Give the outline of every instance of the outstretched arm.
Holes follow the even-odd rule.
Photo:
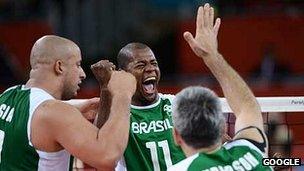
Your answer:
[[[195,54],[202,59],[221,85],[224,94],[226,98],[228,103],[233,111],[236,117],[235,130],[237,132],[249,126],[253,126],[259,128],[264,134],[263,121],[260,108],[253,94],[250,89],[245,82],[231,66],[227,63],[223,57],[218,51],[218,46],[217,37],[221,21],[217,18],[214,25],[214,12],[213,8],[208,5],[210,4],[205,4],[204,7],[200,7],[197,14],[196,29],[195,39],[190,32],[185,32],[184,37],[192,49]],[[245,138],[254,140],[259,142],[263,141],[263,137],[259,134],[257,130],[248,129],[237,134],[235,138]]]

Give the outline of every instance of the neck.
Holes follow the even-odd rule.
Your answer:
[[[53,67],[47,63],[48,64],[39,63],[32,67],[31,71],[30,72],[30,78],[27,82],[25,86],[28,87],[36,87],[42,89],[51,95],[56,99],[59,99],[59,101],[62,97],[62,93],[61,89],[62,85],[60,78],[56,76],[52,73]]]
[[[55,81],[47,81],[45,80],[41,81],[37,79],[33,78],[30,78],[25,85],[25,86],[29,88],[34,87],[42,89],[51,95],[56,99],[61,99],[61,94],[59,93],[60,91],[54,87],[59,87],[55,85],[57,84],[53,82]]]
[[[153,104],[157,102],[159,98],[159,97],[158,93],[157,93],[155,98],[152,100],[151,101],[147,100],[143,97],[139,97],[135,95],[132,97],[132,100],[131,104],[137,106],[148,106]]]
[[[197,153],[201,153],[199,152],[203,153],[210,154],[215,152],[219,150],[220,149],[222,144],[220,142],[216,144],[206,148],[202,148],[196,149],[187,145],[185,145],[181,146],[187,157],[191,156]]]

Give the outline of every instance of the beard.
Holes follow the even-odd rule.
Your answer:
[[[77,93],[77,89],[75,88],[71,88],[74,86],[65,84],[65,87],[64,85],[63,90],[61,98],[63,100],[69,100],[76,97]]]

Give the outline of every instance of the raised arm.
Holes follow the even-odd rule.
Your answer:
[[[260,107],[257,102],[253,94],[250,89],[245,82],[231,66],[227,63],[223,57],[218,51],[218,45],[217,38],[218,32],[220,25],[220,20],[221,19],[217,18],[214,25],[214,12],[213,8],[208,5],[210,4],[205,4],[204,7],[200,7],[197,14],[196,29],[195,39],[190,32],[185,32],[184,37],[192,49],[195,54],[202,59],[221,85],[223,91],[228,103],[233,111],[236,117],[235,130],[237,132],[247,127],[252,126],[259,128],[264,134],[263,123]],[[235,138],[245,138],[254,140],[259,142],[263,142],[263,138],[259,132],[255,129],[249,129],[245,131],[242,131],[235,136]]]
[[[41,150],[48,151],[58,151],[58,147],[62,146],[63,147],[74,156],[100,170],[113,170],[121,157],[127,145],[129,133],[129,122],[131,97],[133,96],[136,88],[136,83],[135,79],[131,74],[124,72],[113,72],[108,86],[112,96],[112,106],[111,106],[109,118],[102,128],[99,129],[82,117],[77,109],[67,104],[60,101],[48,101],[38,107],[35,112],[32,124],[32,141],[35,147]],[[50,144],[45,146],[46,142]]]
[[[115,66],[113,63],[107,60],[102,60],[98,62],[92,65],[91,64],[91,69],[95,77],[99,83],[100,91],[100,95],[101,99],[100,104],[98,109],[98,113],[97,118],[95,121],[95,125],[99,128],[101,128],[107,120],[109,116],[110,112],[110,108],[112,99],[111,93],[110,93],[108,88],[108,84],[112,71],[114,71],[116,67]]]

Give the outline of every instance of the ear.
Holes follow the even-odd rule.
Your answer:
[[[120,68],[123,70],[127,72],[130,72],[130,65],[131,67],[130,63],[131,62],[124,64],[124,66]]]
[[[173,130],[173,136],[175,144],[179,146],[182,144],[182,139],[180,135],[176,129],[174,127]]]
[[[63,62],[61,60],[57,60],[55,63],[54,68],[54,72],[55,70],[56,75],[60,75],[63,74],[64,66],[63,67]]]

